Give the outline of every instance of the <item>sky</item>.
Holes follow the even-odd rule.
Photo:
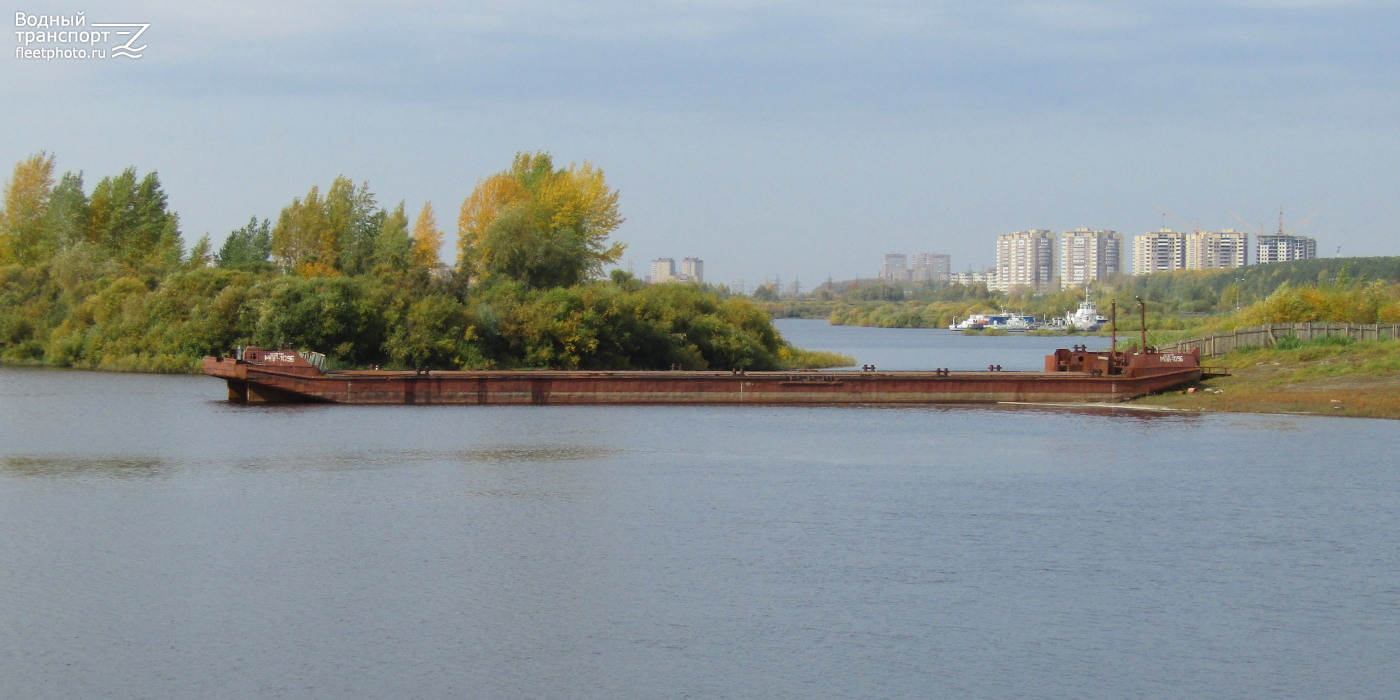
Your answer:
[[[273,219],[295,198],[342,175],[368,184],[384,207],[403,202],[411,216],[430,200],[452,246],[459,207],[478,181],[506,168],[520,151],[548,151],[558,165],[589,161],[618,189],[624,222],[613,237],[628,244],[623,263],[644,277],[654,257],[702,257],[707,282],[815,286],[825,281],[875,277],[886,253],[948,253],[956,272],[993,265],[996,235],[1029,229],[1110,228],[1130,237],[1162,227],[1277,231],[1279,227],[1318,239],[1319,256],[1400,255],[1400,52],[1389,47],[1400,9],[1392,0],[1111,0],[808,0],[485,0],[404,2],[217,0],[211,2],[25,3],[3,15],[15,32],[71,30],[30,26],[30,17],[84,17],[86,24],[146,24],[139,58],[111,55],[97,59],[22,57],[23,49],[87,49],[77,42],[36,43],[12,32],[0,60],[0,161],[5,168],[41,150],[55,156],[57,171],[82,171],[87,187],[128,167],[158,172],[188,244],[207,233],[216,245],[252,217]]]

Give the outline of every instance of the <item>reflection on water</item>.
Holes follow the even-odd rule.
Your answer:
[[[515,444],[491,446],[459,452],[460,459],[467,462],[512,463],[526,462],[541,463],[601,459],[619,454],[619,450],[589,445],[540,445]]]
[[[138,479],[159,476],[166,471],[166,465],[159,459],[131,457],[93,457],[27,456],[9,455],[0,460],[0,465],[6,471],[16,476],[29,477],[73,478],[99,477],[121,479]]]
[[[1028,413],[1047,415],[1093,417],[1151,423],[1160,422],[1175,423],[1200,421],[1202,414],[1127,405],[1098,404],[1004,403],[992,406],[974,405],[965,406],[965,410],[977,410]]]
[[[1251,415],[1243,417],[1225,416],[1220,417],[1231,428],[1248,431],[1283,432],[1299,432],[1302,427],[1295,421],[1284,418],[1266,415]]]

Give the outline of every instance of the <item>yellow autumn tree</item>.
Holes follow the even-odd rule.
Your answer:
[[[53,188],[53,157],[42,152],[17,163],[11,179],[5,188],[3,208],[0,212],[0,265],[9,262],[32,264],[53,254],[56,241],[47,240],[44,222]]]
[[[442,240],[443,232],[438,229],[433,210],[430,202],[426,202],[415,221],[412,233],[411,264],[412,269],[432,271],[439,263],[439,251]]]
[[[291,204],[283,208],[272,234],[272,251],[274,258],[285,271],[308,276],[325,276],[334,274],[334,252],[323,249],[324,242],[331,237],[323,201],[318,186],[312,186],[305,198],[295,198]]]
[[[379,210],[366,181],[357,187],[348,177],[337,176],[323,195],[318,186],[313,186],[305,197],[294,199],[292,204],[283,209],[272,232],[272,255],[285,271],[308,277],[318,276],[360,275],[371,271],[379,260],[376,252],[383,225],[382,216],[389,216],[391,212]]]
[[[481,181],[462,205],[458,223],[459,268],[470,277],[478,277],[483,261],[494,257],[486,235],[487,230],[503,211],[513,206],[526,203],[529,198],[522,181],[510,173],[499,173]]]
[[[557,171],[543,183],[538,196],[544,209],[551,214],[551,227],[557,230],[577,232],[590,253],[602,263],[616,262],[626,246],[619,242],[607,243],[607,235],[624,221],[618,211],[618,193],[607,186],[602,171],[585,162],[580,166],[571,166],[566,170]]]
[[[624,220],[618,212],[618,193],[607,185],[602,171],[587,163],[556,169],[547,153],[520,153],[509,169],[481,181],[463,204],[459,218],[459,268],[473,279],[497,277],[517,280],[532,288],[572,286],[600,273],[603,265],[619,260],[626,245],[607,239]]]

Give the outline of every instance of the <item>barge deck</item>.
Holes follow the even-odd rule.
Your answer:
[[[872,366],[859,371],[683,371],[461,370],[366,370],[324,371],[314,354],[246,348],[231,357],[205,357],[204,373],[226,380],[229,400],[248,403],[293,402],[400,405],[688,404],[914,404],[1028,402],[1090,402],[1121,401],[1200,380],[1202,371],[1197,353],[1096,352],[1077,346],[1046,356],[1045,371],[1002,371],[994,366],[985,371],[876,371]]]

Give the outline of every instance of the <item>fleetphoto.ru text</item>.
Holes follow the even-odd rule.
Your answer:
[[[75,59],[82,60],[117,58],[140,59],[148,46],[141,36],[150,28],[150,23],[90,23],[83,12],[67,15],[37,15],[15,12],[15,58],[33,60]]]

